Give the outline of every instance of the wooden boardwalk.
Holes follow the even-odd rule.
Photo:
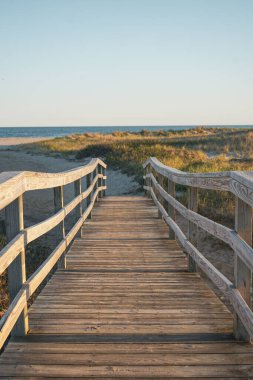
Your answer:
[[[95,378],[99,379],[116,378],[168,379],[181,378],[214,378],[218,379],[253,378],[253,348],[251,344],[235,342],[233,338],[233,320],[230,313],[197,273],[188,272],[185,255],[174,240],[168,240],[168,228],[157,215],[157,209],[152,201],[143,197],[107,197],[98,202],[92,214],[92,219],[86,222],[82,230],[82,238],[75,240],[67,256],[67,269],[57,270],[29,310],[30,331],[26,337],[11,339],[0,359],[0,378],[9,378]]]

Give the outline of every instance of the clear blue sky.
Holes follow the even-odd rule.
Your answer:
[[[145,125],[216,124],[253,124],[253,0],[0,0],[0,126],[85,125]]]

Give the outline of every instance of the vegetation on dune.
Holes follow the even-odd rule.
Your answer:
[[[59,153],[63,155],[75,155],[79,158],[88,157],[88,154],[93,153],[111,158],[114,153],[126,153],[127,148],[134,155],[133,160],[141,161],[147,154],[152,153],[157,156],[161,155],[165,160],[169,160],[175,148],[174,157],[180,149],[192,151],[191,156],[195,151],[199,151],[207,155],[202,154],[200,158],[196,155],[196,161],[207,161],[215,155],[226,155],[230,158],[238,158],[253,159],[253,130],[244,130],[212,128],[207,129],[200,127],[191,130],[171,131],[149,131],[143,130],[139,133],[114,131],[116,132],[106,135],[94,133],[87,133],[80,135],[70,135],[53,139],[25,145],[25,149],[33,153],[43,153],[52,154]],[[188,155],[186,152],[183,166],[187,166]],[[175,163],[176,167],[181,165],[180,161]],[[116,157],[111,162],[115,163]],[[134,148],[137,151],[133,152]]]
[[[72,135],[32,144],[25,147],[32,152],[41,152],[49,154],[60,154],[78,159],[93,157],[100,157],[106,161],[110,167],[120,169],[127,174],[132,175],[142,184],[143,169],[142,164],[149,156],[154,156],[167,165],[188,172],[206,172],[240,170],[253,170],[253,131],[224,128],[209,128],[199,127],[191,130],[171,131],[148,131],[144,130],[138,133],[122,132],[117,131],[107,135],[88,133],[81,135]],[[200,212],[216,220],[227,221],[230,225],[233,219],[234,201],[232,194],[216,193],[212,191],[200,190]]]
[[[253,158],[253,130],[221,130],[220,133],[216,133],[210,136],[201,136],[189,139],[186,141],[180,140],[175,142],[175,146],[186,146],[191,149],[198,149],[207,153],[212,154],[225,154],[231,157],[246,158]]]
[[[150,139],[146,140],[122,141],[116,141],[113,143],[103,143],[90,145],[76,153],[76,157],[79,159],[87,157],[103,157],[108,164],[109,165],[114,168],[118,168],[131,175],[135,175],[140,182],[141,180],[143,172],[142,165],[147,158],[151,156],[155,156],[164,163],[169,166],[172,166],[183,170],[186,162],[188,163],[201,162],[207,158],[205,153],[197,150],[192,150],[185,148],[178,148],[171,145],[166,141],[161,141]]]
[[[23,145],[21,149],[25,148],[27,150],[33,153],[45,153],[49,154],[60,153],[64,155],[70,155],[76,153],[80,150],[90,145],[104,143],[111,144],[120,141],[146,140],[157,140],[166,139],[187,138],[191,137],[211,135],[217,131],[217,128],[204,129],[203,126],[195,129],[176,131],[163,131],[165,130],[153,131],[143,130],[139,132],[127,132],[116,131],[111,134],[88,133],[80,134],[75,134],[30,144]]]

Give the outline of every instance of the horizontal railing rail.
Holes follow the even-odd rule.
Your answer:
[[[253,314],[251,308],[251,290],[253,263],[252,234],[253,177],[253,172],[191,173],[187,173],[165,166],[155,158],[150,158],[143,164],[146,171],[144,188],[154,201],[158,208],[159,216],[163,218],[170,228],[170,238],[176,237],[186,253],[188,254],[189,270],[194,272],[198,266],[224,294],[225,298],[229,300],[234,310],[234,332],[237,339],[253,341]],[[198,214],[198,188],[216,190],[228,191],[236,196],[235,229],[231,229]],[[234,251],[235,260],[234,269],[234,284],[228,279],[212,264],[205,258],[197,248],[198,234],[199,227],[229,245]],[[188,209],[176,199],[175,184],[188,186]],[[175,211],[182,215],[188,222],[188,237],[184,234],[176,222]]]
[[[92,209],[97,198],[105,195],[106,185],[106,164],[99,159],[92,159],[87,165],[70,171],[59,173],[15,172],[1,173],[0,178],[0,209],[5,208],[6,235],[8,243],[0,252],[0,275],[8,268],[8,284],[11,302],[9,307],[0,322],[0,348],[3,346],[10,333],[14,336],[23,336],[29,331],[29,325],[27,309],[27,302],[58,262],[58,268],[66,268],[65,256],[67,248],[80,231],[85,220],[90,217]],[[27,191],[54,188],[54,206],[55,214],[47,219],[28,228],[24,228],[23,213],[23,194]],[[42,236],[54,228],[57,228],[61,241],[49,256],[30,277],[27,281],[26,279],[25,250],[27,244]],[[63,186],[74,183],[75,198],[64,206],[64,197]],[[75,223],[69,232],[65,235],[65,218],[75,209]],[[87,188],[82,191],[82,181],[83,177],[87,177]],[[82,203],[85,199],[87,203],[84,211]]]
[[[253,171],[247,172],[233,171],[205,173],[187,173],[167,166],[161,163],[158,159],[151,157],[143,164],[145,169],[149,164],[158,173],[172,181],[174,183],[204,189],[229,191],[249,205],[253,207]]]

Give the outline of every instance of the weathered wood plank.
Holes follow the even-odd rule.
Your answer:
[[[8,286],[10,297],[11,303],[15,298],[21,289],[26,280],[25,250],[23,246],[18,252],[18,254],[12,262],[8,268]],[[7,242],[9,242],[19,234],[24,227],[23,206],[23,198],[24,197],[20,196],[5,208],[5,213],[6,235]],[[21,336],[26,334],[28,330],[28,323],[27,306],[25,305],[19,317],[16,321],[15,327],[13,328],[12,333],[13,336]]]
[[[153,157],[151,157],[143,165],[144,169],[148,164],[158,173],[166,177],[175,183],[188,186],[207,189],[220,190],[229,191],[252,207],[253,205],[253,172],[239,172],[234,171],[226,172],[198,173],[191,173],[183,172],[179,170],[169,167],[161,163],[160,161]]]
[[[154,201],[160,209],[164,217],[164,219],[174,230],[176,234],[177,238],[182,246],[193,258],[199,266],[204,272],[229,300],[233,306],[235,311],[240,318],[249,335],[251,340],[253,337],[253,315],[252,311],[243,298],[238,290],[234,288],[233,284],[204,257],[187,239],[186,237],[178,226],[173,220],[169,218],[167,213],[161,204],[159,203],[153,190],[151,188],[151,194]]]
[[[235,229],[238,234],[244,239],[249,246],[252,246],[252,207],[247,204],[238,198],[236,198],[235,219]],[[235,285],[238,290],[249,307],[251,307],[251,296],[252,276],[252,272],[237,254],[235,250],[234,275],[235,281]],[[237,339],[244,340],[250,340],[250,337],[239,316],[235,313],[234,320],[234,329],[235,335]]]
[[[179,202],[164,191],[159,185],[151,173],[150,177],[154,184],[161,193],[166,200],[183,216],[190,221],[203,229],[214,236],[220,239],[231,246],[231,247],[240,257],[247,266],[253,270],[253,250],[251,246],[238,235],[235,231],[230,229],[203,216],[198,214],[195,212],[186,208]]]
[[[138,378],[142,379],[153,378],[215,378],[220,379],[253,378],[253,345],[232,342],[233,320],[230,312],[204,282],[198,273],[188,273],[184,254],[176,242],[169,239],[168,232],[164,238],[167,227],[162,220],[158,220],[157,212],[149,201],[141,197],[106,198],[97,203],[92,218],[83,230],[83,237],[76,240],[66,256],[67,268],[63,270],[57,270],[29,310],[31,329],[27,337],[10,342],[0,360],[0,378],[43,378],[47,377],[64,378]],[[188,240],[188,247],[200,267],[206,264]],[[174,222],[168,216],[164,207],[160,207],[163,218],[178,233]],[[86,219],[92,208],[99,191],[95,191],[89,207],[84,214]],[[231,285],[214,273],[222,287]],[[53,263],[49,257],[49,263],[45,274]],[[181,241],[185,244],[186,237],[180,235]],[[34,284],[34,290],[39,282],[37,277]],[[107,225],[108,219],[112,222],[102,230],[103,225]],[[75,229],[67,240],[74,237]],[[110,228],[114,228],[114,232],[110,234]]]
[[[65,239],[65,230],[64,213],[63,209],[64,205],[64,191],[63,186],[58,187],[54,188],[54,205],[55,213],[56,213],[62,209],[62,214],[61,221],[56,223],[57,227],[56,226],[57,231],[58,239],[63,240]],[[63,253],[58,261],[58,268],[66,268],[66,261],[65,254]]]
[[[80,201],[79,202],[78,206],[75,207],[75,221],[77,222],[82,215],[83,211],[82,210],[82,201],[81,203],[82,197],[81,198],[82,190],[82,183],[81,178],[74,182],[74,190],[75,198],[77,198],[81,197]],[[77,234],[76,237],[82,238],[81,237],[81,229],[80,229]]]
[[[59,173],[50,173],[30,172],[26,171],[22,172],[6,172],[0,174],[0,209],[4,208],[7,205],[24,193],[24,192],[32,190],[53,188],[66,185],[93,172],[97,165],[100,165],[106,168],[106,164],[98,158],[92,160],[86,165],[78,168],[63,172]]]
[[[12,302],[0,323],[0,348],[2,347],[5,341],[19,317],[26,308],[26,303],[24,303],[24,295],[27,301],[34,292],[46,277],[64,253],[66,249],[72,241],[83,223],[86,219],[94,204],[98,192],[102,190],[97,189],[93,196],[91,203],[82,216],[72,228],[51,254],[33,274],[27,281],[23,283],[22,287]],[[22,334],[18,332],[18,336]],[[27,312],[25,316],[27,319]]]
[[[193,211],[197,213],[198,209],[198,189],[193,187],[189,187],[188,190],[188,209]],[[188,221],[188,238],[191,243],[195,246],[197,246],[198,240],[198,228],[196,224],[195,224],[190,221]],[[196,272],[197,268],[196,263],[190,255],[188,257],[188,268],[190,272]]]

